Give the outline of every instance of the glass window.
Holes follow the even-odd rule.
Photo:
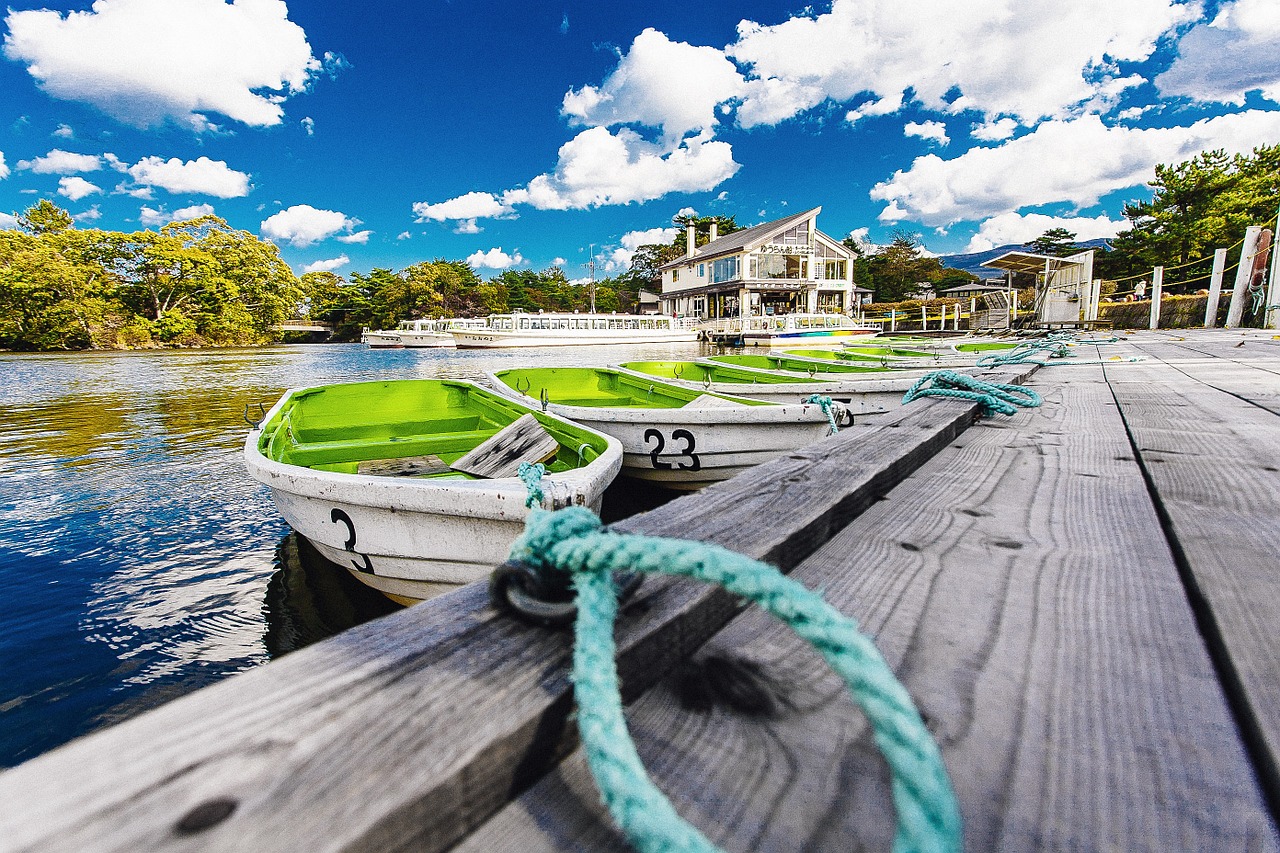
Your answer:
[[[698,270],[697,274],[700,278],[705,276],[705,264],[698,264]]]
[[[735,256],[714,261],[711,265],[711,280],[713,283],[733,280],[738,277],[738,258]]]
[[[672,282],[679,282],[679,268],[673,269],[672,274]]]
[[[846,280],[846,261],[842,259],[838,260],[828,260],[824,261],[824,278],[827,280]]]

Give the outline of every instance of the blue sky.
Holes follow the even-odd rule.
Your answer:
[[[670,239],[671,216],[683,211],[734,216],[745,226],[821,205],[818,227],[838,238],[854,234],[874,245],[889,242],[896,228],[918,233],[930,252],[955,253],[1028,240],[1059,224],[1084,239],[1115,234],[1124,202],[1143,197],[1155,164],[1178,162],[1211,147],[1239,153],[1280,141],[1280,3],[1081,0],[846,0],[805,8],[770,2],[546,5],[490,2],[324,3],[313,0],[122,0],[47,4],[17,0],[5,12],[0,77],[0,228],[41,197],[72,211],[81,226],[133,230],[208,212],[276,243],[294,270],[329,269],[344,275],[438,258],[469,260],[485,277],[504,269],[562,265],[570,278],[584,277],[593,251],[599,276],[623,270],[636,244]]]

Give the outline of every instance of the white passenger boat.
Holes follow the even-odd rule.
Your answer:
[[[837,344],[856,336],[872,336],[881,332],[879,325],[857,324],[847,315],[831,313],[792,313],[784,315],[764,316],[752,316],[740,318],[743,344],[747,346],[773,346],[828,343]]]
[[[452,329],[452,335],[458,348],[485,348],[688,342],[697,341],[696,319],[660,315],[639,315],[584,313],[534,313],[490,314],[483,328]]]
[[[778,404],[685,388],[653,378],[609,368],[558,367],[514,369],[488,374],[495,388],[520,400],[619,439],[623,449],[622,474],[676,490],[694,490],[724,479],[823,438],[830,433],[830,421],[819,403]],[[837,402],[831,412],[838,422],[847,421],[844,408]]]
[[[391,347],[424,348],[455,347],[455,341],[451,333],[453,329],[483,328],[487,322],[483,319],[435,318],[401,321],[395,330],[374,331],[365,333],[361,339],[370,347]]]
[[[522,404],[510,397],[462,380],[399,380],[329,385],[288,391],[248,436],[243,450],[249,475],[269,487],[282,517],[326,558],[349,571],[356,579],[402,603],[411,603],[483,577],[506,558],[510,545],[523,529],[528,489],[515,473],[520,461],[544,461],[543,506],[549,509],[581,504],[599,512],[604,489],[616,477],[622,460],[618,440]]]
[[[361,339],[362,343],[372,348],[400,348],[404,346],[397,331],[385,330],[372,330],[366,329],[362,332]]]

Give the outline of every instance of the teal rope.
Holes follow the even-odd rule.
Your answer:
[[[870,640],[858,632],[857,625],[800,584],[783,576],[777,569],[712,544],[607,532],[593,512],[577,506],[555,512],[533,510],[509,556],[538,570],[570,573],[578,601],[572,676],[578,708],[578,727],[588,764],[607,808],[632,845],[643,853],[709,853],[718,849],[680,816],[647,775],[627,730],[618,688],[613,630],[618,604],[611,573],[617,570],[672,574],[720,584],[730,593],[750,600],[784,622],[815,647],[844,680],[872,726],[874,739],[890,767],[892,796],[898,813],[894,850],[948,853],[962,849],[961,820],[954,793],[937,747],[905,690]]]
[[[1008,353],[993,353],[978,358],[975,363],[977,366],[988,367],[1022,363],[1033,361],[1033,357],[1043,352],[1047,353],[1051,358],[1066,358],[1075,356],[1069,350],[1067,340],[1059,336],[1051,336],[1043,341],[1033,341],[1021,343]]]
[[[525,507],[530,509],[541,506],[544,496],[541,482],[547,468],[541,463],[530,463],[526,461],[521,463],[518,472],[518,476],[525,484],[528,492],[525,502]]]
[[[904,405],[925,396],[932,396],[977,402],[981,404],[985,415],[990,416],[997,414],[1014,415],[1019,407],[1039,407],[1043,401],[1035,391],[1015,384],[989,383],[951,371],[933,371],[920,379],[908,389],[903,399]]]
[[[832,435],[836,434],[839,430],[835,416],[833,412],[834,406],[832,397],[814,394],[803,399],[802,402],[806,404],[818,404],[829,421],[830,429]]]

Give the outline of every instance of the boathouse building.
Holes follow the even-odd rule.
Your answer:
[[[663,312],[713,319],[739,316],[815,312],[849,313],[854,303],[853,252],[815,227],[820,206],[783,218],[718,237],[713,221],[708,244],[694,248],[694,227],[687,226],[687,255],[661,266],[661,306]]]

